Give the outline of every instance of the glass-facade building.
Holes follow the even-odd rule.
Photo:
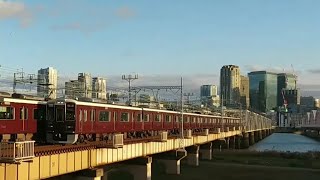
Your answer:
[[[254,110],[262,112],[267,112],[276,108],[277,107],[278,81],[278,75],[275,73],[273,73],[265,71],[254,71],[256,72],[252,72],[248,73],[249,81],[249,89],[250,103],[250,107]]]

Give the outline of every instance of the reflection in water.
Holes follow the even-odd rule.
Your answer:
[[[298,152],[319,151],[320,151],[320,142],[317,141],[298,134],[282,133],[275,133],[270,136],[250,147],[249,150],[262,151],[283,151]]]

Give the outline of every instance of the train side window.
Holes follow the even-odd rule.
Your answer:
[[[121,122],[129,122],[129,114],[130,113],[125,112],[121,113]]]
[[[28,118],[28,108],[22,107],[24,108],[20,108],[20,120],[27,120]]]
[[[150,118],[149,114],[145,114],[144,117],[144,122],[149,122]]]
[[[171,122],[171,115],[166,115],[166,122]]]
[[[137,122],[141,122],[142,121],[142,117],[140,113],[138,114],[137,115]]]
[[[192,123],[196,123],[196,117],[193,117]]]
[[[14,109],[15,108],[11,107],[0,106],[0,120],[13,120],[14,118]]]
[[[176,122],[180,122],[180,118],[178,114],[176,117]]]
[[[111,117],[110,119],[110,113],[107,111],[100,111],[99,117],[99,121],[102,122],[110,122]]]
[[[132,113],[131,112],[131,117],[132,123],[135,119],[134,115],[136,114]]]
[[[155,119],[156,122],[161,122],[162,118],[162,115],[160,114],[156,114]]]

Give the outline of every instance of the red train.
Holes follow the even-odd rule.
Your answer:
[[[100,103],[77,101],[72,99],[55,99],[47,102],[47,121],[48,125],[47,136],[47,141],[55,143],[72,143],[85,141],[106,140],[110,139],[114,133],[123,133],[125,138],[139,138],[158,135],[160,131],[167,131],[168,135],[173,134],[178,134],[181,126],[181,114],[178,112],[165,110],[145,108],[134,107],[115,105]],[[222,121],[220,116],[216,116],[190,113],[184,113],[184,129],[190,129],[194,131],[200,131],[205,128],[211,129],[220,126],[224,123],[224,126],[239,126],[240,120],[239,118],[223,118],[223,122]]]
[[[45,131],[39,131],[39,129],[45,130],[46,101],[42,98],[18,94],[12,94],[0,92],[0,141],[19,140],[28,140],[35,139],[40,141],[40,137],[44,140]]]
[[[180,112],[165,110],[135,107],[115,105],[103,103],[87,102],[70,99],[64,99],[46,100],[42,98],[17,94],[0,93],[0,141],[17,140],[28,140],[33,139],[38,142],[51,143],[73,143],[86,141],[105,140],[111,139],[112,135],[116,133],[123,133],[125,138],[140,138],[158,135],[162,131],[167,131],[169,135],[178,134],[181,127],[181,116]],[[205,128],[210,129],[224,125],[225,127],[239,126],[239,118],[224,117],[222,121],[220,116],[216,116],[191,113],[183,113],[184,129],[190,129],[194,132],[202,131]]]

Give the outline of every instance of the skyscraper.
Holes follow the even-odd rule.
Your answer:
[[[202,85],[200,88],[200,95],[201,97],[205,97],[216,96],[217,94],[217,86],[215,85]]]
[[[247,109],[250,107],[249,89],[249,78],[245,76],[241,76],[240,91],[240,101],[242,105],[242,108]]]
[[[240,101],[240,82],[241,84],[240,75],[240,70],[238,66],[234,65],[226,65],[222,67],[220,71],[220,87],[221,99],[223,99],[223,103],[221,100],[221,105],[222,103],[227,106],[230,105],[234,105],[239,103]]]
[[[101,77],[95,77],[93,78],[92,79],[92,98],[104,99],[108,98],[106,96],[107,92],[106,87],[107,86],[106,83],[106,79],[105,79]]]
[[[249,88],[250,104],[251,108],[258,111],[265,112],[272,110],[277,107],[277,87],[278,89],[277,80],[277,75],[278,74],[269,72],[263,71],[254,71],[256,72],[252,72],[248,73],[249,79]]]
[[[217,86],[215,85],[202,85],[200,88],[200,93],[202,104],[211,107],[209,106],[214,106],[218,107],[220,105],[220,101],[219,96],[217,90]]]
[[[79,73],[78,76],[78,81],[80,84],[80,88],[82,92],[82,96],[80,97],[91,98],[92,96],[92,81],[91,74],[89,73]]]
[[[277,86],[278,92],[277,91],[278,96],[277,99],[277,104],[278,106],[282,106],[283,104],[283,95],[282,97],[283,90],[292,90],[296,89],[296,76],[294,74],[284,73],[279,73],[277,78],[278,84],[278,88]]]
[[[54,99],[57,97],[57,70],[51,67],[49,67],[47,68],[38,70],[38,77],[37,88],[37,92],[38,96],[51,98]]]
[[[73,98],[80,97],[87,98],[91,98],[92,96],[92,82],[91,75],[88,73],[79,73],[78,76],[78,80],[70,80],[69,82],[65,82],[65,94]]]

